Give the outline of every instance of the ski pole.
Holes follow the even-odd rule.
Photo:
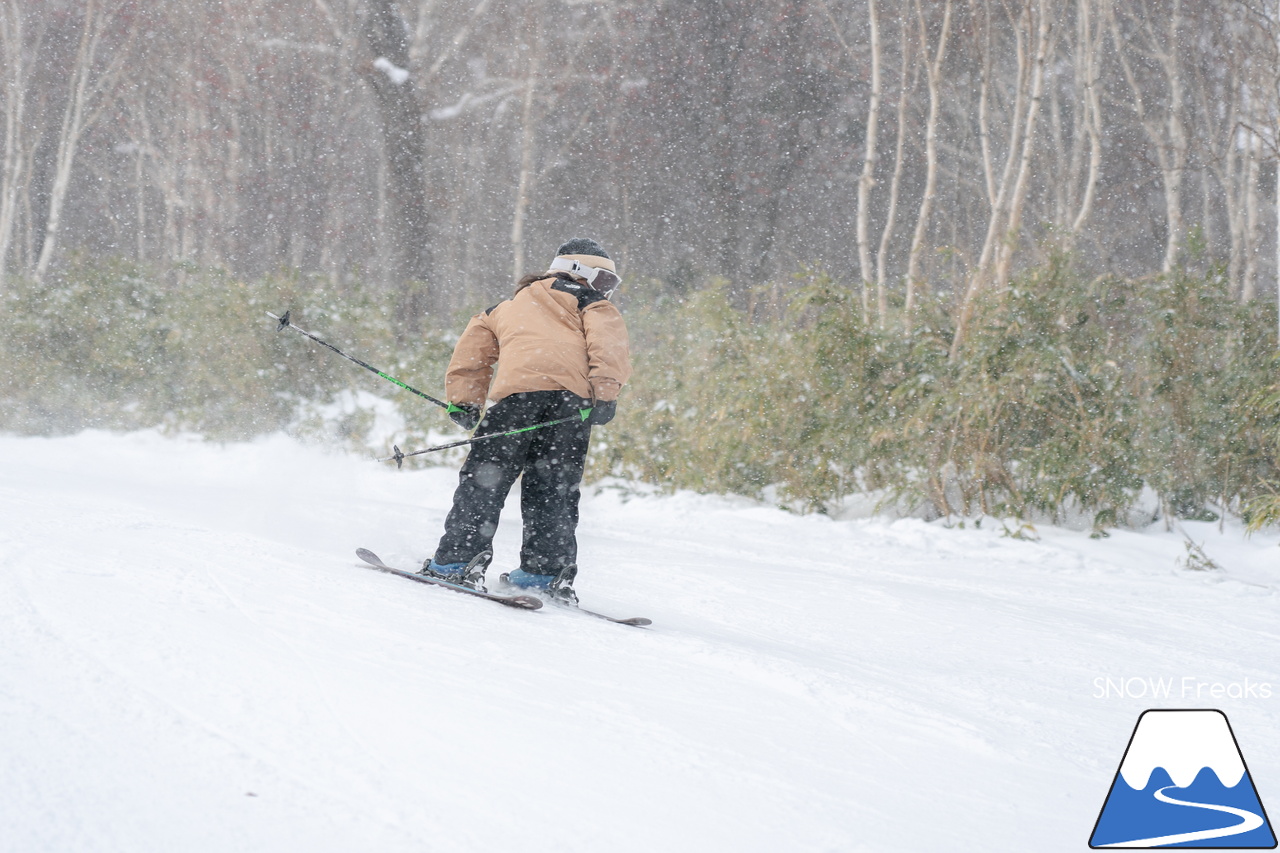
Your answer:
[[[345,358],[369,370],[382,378],[451,412],[455,407],[414,388],[403,382],[383,372],[359,359],[349,355],[309,332],[293,324],[290,320],[290,311],[286,310],[283,316],[276,316],[270,312],[266,312],[269,316],[278,321],[277,332],[289,327],[296,331]]]
[[[489,439],[517,434],[572,421],[585,422],[590,415],[592,408],[579,409],[578,414],[554,420],[497,433],[482,435],[441,445],[430,447],[407,453],[402,452],[397,445],[393,445],[393,455],[389,457],[378,459],[378,462],[395,461],[398,469],[402,467],[403,460],[409,457],[471,444]]]

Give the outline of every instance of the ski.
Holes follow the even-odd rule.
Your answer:
[[[583,608],[575,602],[557,596],[548,592],[545,599],[554,605],[563,609],[576,611],[580,613],[614,623],[639,627],[644,627],[652,624],[652,620],[645,617],[634,617],[624,618],[616,617]],[[509,582],[504,572],[499,578],[503,586],[508,589],[517,589],[521,588]]]
[[[652,620],[645,617],[639,617],[619,618],[586,609],[572,603],[551,598],[550,601],[558,607],[579,612],[583,614],[618,624],[640,627],[652,625]]]
[[[458,592],[493,601],[507,606],[529,610],[537,610],[543,606],[543,602],[540,598],[530,595],[503,595],[469,587],[418,573],[395,568],[386,564],[374,553],[364,548],[357,548],[356,553],[357,557],[369,566],[377,570],[426,584],[440,586]]]

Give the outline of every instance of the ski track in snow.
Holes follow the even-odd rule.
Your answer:
[[[583,497],[579,589],[585,606],[614,615],[652,617],[651,629],[623,627],[551,607],[528,614],[361,568],[353,549],[368,546],[394,566],[418,563],[436,542],[457,476],[452,468],[403,472],[276,438],[238,445],[93,432],[60,439],[0,438],[0,851],[200,850],[1045,851],[1084,849],[1136,716],[1147,707],[1221,707],[1231,718],[1263,797],[1280,788],[1280,677],[1275,626],[1280,536],[1187,525],[1226,572],[1175,570],[1183,539],[1156,528],[1095,541],[1073,531],[1044,527],[1040,543],[913,520],[802,518],[744,500],[691,495],[629,497],[608,488]],[[1096,698],[1095,678],[1186,677],[1208,682],[1270,682],[1273,699]],[[518,499],[514,494],[496,543],[494,574],[514,567],[519,544]]]

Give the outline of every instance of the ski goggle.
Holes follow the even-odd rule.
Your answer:
[[[613,293],[621,283],[620,277],[614,272],[607,269],[588,266],[576,260],[561,256],[552,261],[550,271],[562,271],[586,280],[588,284],[607,298],[611,297]]]

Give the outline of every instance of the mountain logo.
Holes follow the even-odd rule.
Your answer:
[[[1225,714],[1217,710],[1152,710],[1140,715],[1091,836],[1089,848],[1124,848],[1275,849],[1278,843]]]

